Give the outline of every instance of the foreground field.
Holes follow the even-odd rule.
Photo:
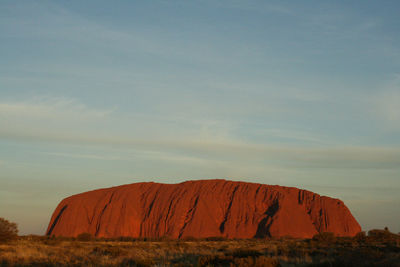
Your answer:
[[[369,236],[361,235],[355,238],[336,238],[328,235],[308,240],[283,239],[279,240],[251,239],[247,240],[150,240],[117,239],[111,240],[97,240],[83,241],[74,239],[32,236],[22,237],[10,243],[0,245],[0,266],[400,266],[400,243],[397,234],[391,237]]]

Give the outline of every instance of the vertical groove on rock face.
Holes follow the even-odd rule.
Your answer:
[[[238,190],[239,186],[238,184],[234,189],[231,195],[231,196],[227,210],[226,210],[223,222],[221,223],[219,229],[221,233],[224,233],[225,227],[225,225],[227,221],[230,214],[231,209],[236,192]]]
[[[170,201],[170,203],[165,217],[164,226],[165,224],[164,229],[164,233],[168,232],[167,231],[167,223],[171,209],[172,205],[174,201],[174,199],[173,197]]]
[[[145,214],[144,218],[143,219],[144,222],[147,218],[149,218],[153,207],[157,197],[157,193],[153,198],[146,213]]]
[[[262,185],[259,185],[256,190],[255,192],[255,196],[257,196],[260,189],[261,189]]]
[[[53,230],[60,218],[62,214],[68,206],[69,205],[65,205],[60,211],[54,220],[52,225],[47,233],[47,235],[51,235],[53,231]]]
[[[87,207],[85,205],[84,208],[86,213],[86,217],[88,222],[89,227],[91,225],[94,217],[94,213],[90,219],[89,215],[89,211]]]
[[[318,232],[322,232],[322,223],[323,223],[322,219],[323,211],[321,207],[319,211],[318,215],[319,213],[318,221],[318,225],[317,230]]]
[[[276,199],[273,204],[269,207],[265,213],[265,217],[261,220],[259,224],[258,223],[257,231],[254,237],[261,238],[267,237],[271,237],[270,228],[273,222],[273,219],[276,213],[278,212],[279,208],[279,201],[280,200]]]
[[[298,202],[299,204],[303,204],[304,198],[304,191],[303,190],[299,190],[298,195]]]
[[[143,205],[145,208],[148,201],[150,201],[150,203],[146,209],[144,211],[144,215],[141,220],[140,227],[140,236],[146,236],[149,231],[153,231],[153,230],[149,228],[146,222],[147,221],[151,218],[151,214],[158,197],[159,193],[160,187],[157,183],[157,187],[155,189],[151,187],[151,186],[147,188],[147,191],[142,194],[142,201],[145,201]],[[154,192],[153,196],[151,194]],[[160,222],[157,222],[157,226],[158,224]]]
[[[96,236],[98,236],[99,230],[100,232],[101,220],[103,215],[105,211],[110,204],[111,202],[115,192],[112,192],[112,193],[108,202],[104,207],[99,216],[98,221],[96,227],[95,237]]]
[[[183,225],[179,233],[179,236],[177,237],[181,238],[183,234],[185,229],[190,222],[193,218],[194,214],[195,213],[199,198],[199,196],[198,194],[195,200],[193,205],[192,206],[188,211]]]

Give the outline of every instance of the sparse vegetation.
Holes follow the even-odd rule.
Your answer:
[[[0,243],[8,242],[14,240],[18,237],[18,228],[16,223],[12,222],[9,221],[3,218],[0,218]]]
[[[78,241],[90,241],[94,239],[95,238],[91,235],[93,234],[87,233],[82,233],[78,235],[77,238]]]
[[[335,237],[334,233],[330,232],[321,232],[323,233],[319,233],[315,235],[314,234],[313,240],[320,241],[318,242],[323,242],[334,243],[336,241],[336,237]]]
[[[154,239],[142,239],[127,237],[123,237],[111,239],[94,237],[86,235],[75,238],[65,237],[24,236],[13,242],[0,244],[0,266],[177,266],[273,266],[374,266],[400,266],[400,236],[384,230],[372,230],[367,234],[361,233],[352,238],[336,237],[326,233],[319,234],[311,239],[239,239],[233,240],[217,238],[173,240],[168,238]],[[87,236],[92,240],[86,240]]]

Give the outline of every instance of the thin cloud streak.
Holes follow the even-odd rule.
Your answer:
[[[11,119],[16,118],[21,118],[25,119],[36,118],[40,120],[51,119],[56,119],[61,120],[65,118],[74,118],[78,120],[84,118],[95,119],[102,118],[112,113],[112,110],[104,110],[102,111],[89,108],[83,104],[73,99],[64,97],[45,97],[36,97],[30,100],[15,102],[0,102],[0,117]]]
[[[49,152],[38,152],[38,153],[51,156],[72,158],[79,159],[85,159],[107,161],[128,161],[135,162],[139,158],[143,160],[148,160],[155,161],[153,160],[166,161],[173,161],[183,163],[187,163],[194,164],[192,163],[201,164],[205,164],[208,162],[207,160],[194,157],[186,156],[181,156],[173,153],[158,151],[149,151],[143,150],[131,149],[127,155],[113,156],[107,156],[96,154],[87,154],[71,153]]]
[[[374,94],[364,97],[364,103],[366,112],[370,117],[376,121],[379,126],[386,132],[399,132],[400,128],[400,75],[398,74],[393,75],[382,84]]]
[[[82,159],[86,159],[103,160],[110,161],[121,160],[121,158],[117,157],[108,156],[104,156],[92,154],[79,154],[69,153],[51,152],[41,152],[41,154],[50,155],[50,156],[65,157]]]
[[[251,142],[235,137],[235,129],[225,125],[222,129],[218,122],[202,121],[192,124],[190,131],[186,130],[186,125],[183,120],[179,123],[169,122],[161,117],[156,119],[146,116],[140,117],[125,117],[115,111],[92,109],[72,99],[60,98],[38,98],[40,100],[11,103],[0,103],[0,137],[7,139],[36,142],[44,142],[67,143],[109,147],[115,146],[155,153],[168,153],[164,158],[201,162],[205,160],[226,160],[230,162],[255,160],[260,161],[264,164],[285,166],[292,168],[339,168],[396,169],[400,168],[400,148],[365,146],[328,145],[318,141],[318,136],[307,137],[307,133],[286,133],[279,130],[273,130],[268,133],[291,139],[309,139],[318,145],[310,147],[264,142]],[[64,153],[53,156],[85,157],[95,159],[107,159],[107,157],[92,155],[69,155]],[[148,130],[151,126],[153,131],[140,132],[137,128],[144,128]],[[108,160],[122,160],[112,157]],[[155,159],[161,155],[153,154]]]
[[[222,143],[189,141],[179,140],[145,140],[116,138],[112,139],[91,138],[91,137],[73,139],[69,138],[37,138],[31,135],[31,141],[36,141],[40,140],[44,141],[80,143],[86,145],[92,145],[104,147],[108,146],[145,151],[157,154],[150,154],[145,157],[158,159],[157,153],[172,153],[178,155],[191,155],[199,161],[211,157],[210,161],[219,158],[225,159],[229,161],[242,161],[261,160],[265,163],[281,165],[294,168],[327,168],[384,169],[400,169],[400,149],[396,148],[378,147],[340,147],[310,148],[260,144],[252,144],[236,142],[228,142]],[[75,155],[75,157],[90,157],[100,159],[106,159],[101,157],[93,155]],[[55,156],[74,156],[66,154],[55,154]],[[175,159],[180,160],[187,159],[187,157],[179,157]],[[111,156],[110,160],[122,160],[122,158],[112,158]],[[26,136],[20,137],[26,141]],[[171,159],[170,155],[163,158],[167,158]]]

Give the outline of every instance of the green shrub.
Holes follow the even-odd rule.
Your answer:
[[[12,222],[9,221],[3,218],[0,218],[0,242],[8,242],[13,240],[17,238],[18,236],[18,228],[16,223]]]

